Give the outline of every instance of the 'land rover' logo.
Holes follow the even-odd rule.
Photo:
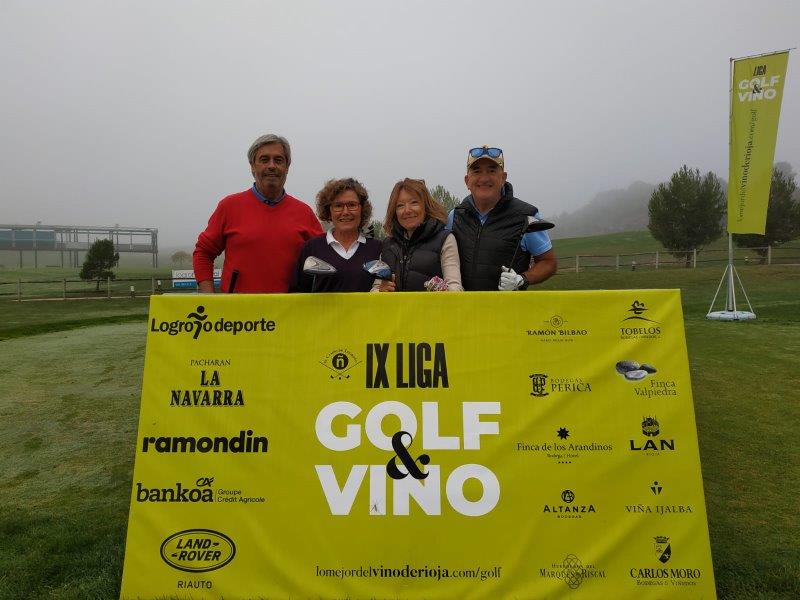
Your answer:
[[[208,529],[191,529],[178,532],[170,536],[161,544],[160,553],[163,560],[172,567],[179,570],[189,572],[205,572],[219,569],[232,561],[236,553],[236,548],[232,539],[222,533]]]

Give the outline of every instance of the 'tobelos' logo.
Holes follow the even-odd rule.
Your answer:
[[[232,561],[236,553],[236,548],[233,540],[223,533],[208,529],[191,529],[178,532],[166,538],[161,545],[160,552],[162,559],[170,566],[181,571],[192,572],[205,572],[220,569]]]
[[[620,339],[653,339],[661,337],[661,323],[643,315],[649,310],[644,303],[636,299],[626,311],[631,314],[621,320],[620,335]]]

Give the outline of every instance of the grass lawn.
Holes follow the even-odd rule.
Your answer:
[[[146,327],[145,300],[22,302],[0,301],[0,507],[0,599],[109,599],[118,597],[134,452]],[[800,495],[800,366],[800,266],[739,268],[759,320],[745,323],[708,322],[703,318],[722,274],[722,268],[674,269],[660,271],[564,273],[543,285],[543,289],[682,288],[715,575],[720,599],[800,598],[800,524],[798,506]]]

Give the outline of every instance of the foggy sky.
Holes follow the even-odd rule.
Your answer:
[[[259,134],[273,132],[288,136],[294,153],[286,190],[313,205],[315,194],[328,178],[354,176],[367,186],[378,218],[383,218],[390,189],[402,177],[422,178],[462,196],[467,149],[484,144],[502,147],[516,195],[551,216],[587,203],[599,191],[627,186],[636,179],[658,184],[683,164],[727,178],[730,58],[797,46],[800,2],[492,2],[267,1],[241,2],[2,1],[0,12],[0,125],[0,223],[134,226],[159,228],[160,244],[191,247],[219,199],[253,184],[245,151]],[[800,167],[800,55],[791,52],[775,159]]]

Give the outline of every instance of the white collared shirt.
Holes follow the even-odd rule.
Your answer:
[[[349,249],[345,249],[341,243],[333,237],[332,230],[329,230],[326,235],[326,240],[329,246],[340,256],[346,260],[349,260],[355,253],[358,250],[359,244],[366,244],[366,239],[363,234],[360,233],[355,243],[352,244]]]

